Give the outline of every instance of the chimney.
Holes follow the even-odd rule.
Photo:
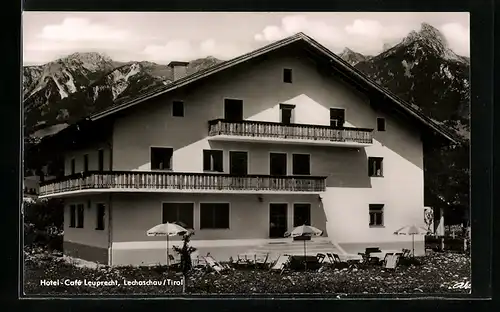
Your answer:
[[[187,74],[187,64],[188,66],[189,62],[176,61],[172,61],[167,65],[173,69],[173,81],[176,81],[186,76]]]

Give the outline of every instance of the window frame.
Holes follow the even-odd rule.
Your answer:
[[[231,228],[231,203],[229,202],[200,202],[199,205],[199,224],[200,230],[230,230]],[[211,206],[213,215],[211,221],[212,223],[210,227],[204,227],[202,216],[202,212],[204,204],[205,205],[224,205],[227,207],[227,227],[216,227],[217,225],[216,220],[218,219],[216,215],[216,210]]]
[[[384,167],[383,162],[384,158],[382,157],[368,157],[368,176],[371,177],[384,177]],[[375,161],[380,161],[380,174],[378,174],[377,175],[376,170],[374,174],[373,172],[371,163],[372,164],[373,162],[375,166],[378,163]]]
[[[175,100],[173,101],[172,102],[172,117],[185,117],[185,108],[184,101],[179,100]],[[182,110],[182,111],[181,115],[176,115],[176,104],[179,105],[180,103]],[[178,114],[178,111],[177,112]]]
[[[104,231],[106,228],[106,207],[105,203],[96,203],[95,208],[96,206],[96,225],[95,230]],[[103,210],[102,217],[99,213],[99,207],[103,206]],[[99,220],[103,220],[101,221],[102,223],[102,227],[98,226],[101,225]]]
[[[310,176],[311,174],[311,169],[312,165],[311,158],[311,154],[305,153],[292,153],[292,175],[297,176]],[[308,157],[309,167],[308,172],[307,174],[301,173],[297,173],[295,167],[295,156],[297,156],[298,155],[302,156],[306,156]]]
[[[173,169],[173,161],[174,151],[173,147],[165,146],[150,146],[150,170],[155,171],[172,171]],[[171,156],[170,154],[169,164],[168,168],[162,168],[164,169],[157,168],[153,168],[153,150],[155,149],[160,149],[171,150]]]
[[[376,121],[376,125],[377,131],[381,132],[385,132],[386,130],[386,119],[383,117],[377,117]]]
[[[215,149],[203,149],[202,154],[202,162],[203,171],[206,172],[214,172],[223,173],[224,171],[224,152],[223,150]],[[220,170],[217,170],[215,164],[214,158],[214,154],[219,154],[220,156]],[[210,167],[208,170],[205,166],[205,158],[207,154],[210,159]]]
[[[185,224],[187,225],[187,229],[193,229],[194,231],[195,223],[195,203],[190,201],[164,201],[162,202],[161,203],[161,223],[165,222],[165,215],[164,213],[165,209],[165,205],[172,204],[170,205],[189,204],[191,209],[191,217],[190,224]],[[176,216],[177,220],[172,222],[179,222],[186,223],[184,222],[185,221],[179,220],[180,215],[180,206],[175,206],[177,210],[176,211]]]
[[[283,84],[284,83],[293,84],[293,69],[291,68],[283,68],[282,75]],[[287,79],[288,78],[290,79]]]
[[[76,228],[77,211],[76,204],[70,204],[69,207],[69,223],[68,227],[71,228]]]
[[[76,205],[76,228],[84,228],[85,226],[85,204],[81,203],[77,204]],[[81,211],[81,216],[80,214]]]
[[[369,204],[369,223],[368,223],[370,228],[376,228],[385,227],[385,215],[385,204]],[[379,219],[380,223],[381,224],[377,224],[377,219],[378,218],[374,217],[374,224],[371,224],[371,218],[372,214],[375,215],[380,215]]]

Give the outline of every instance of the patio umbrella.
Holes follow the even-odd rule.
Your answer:
[[[175,236],[182,235],[188,232],[188,230],[178,224],[172,223],[166,222],[168,223],[159,224],[155,226],[147,231],[147,236],[166,236],[166,259],[167,269],[169,265],[169,237],[171,236]]]
[[[412,235],[412,254],[414,258],[414,236],[417,235],[424,235],[428,233],[428,230],[423,227],[414,225],[408,225],[399,229],[394,232],[395,235]]]
[[[304,236],[308,237],[315,236],[321,236],[323,233],[323,231],[316,228],[312,226],[304,225],[296,227],[290,232],[285,233],[285,237],[299,237]],[[306,255],[306,240],[303,240],[304,244],[304,258],[305,266],[307,269],[307,262],[305,261]]]

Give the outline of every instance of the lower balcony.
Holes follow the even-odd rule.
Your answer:
[[[209,132],[208,136],[209,140],[216,141],[251,142],[257,142],[279,144],[316,145],[327,146],[350,147],[366,147],[373,144],[372,129],[345,127],[336,128],[322,125],[296,124],[286,124],[274,122],[253,121],[249,120],[235,121],[231,121],[220,119],[209,121]]]
[[[264,194],[268,193],[285,194],[318,194],[325,191],[326,185],[326,177],[304,176],[285,176],[251,175],[240,176],[218,173],[196,173],[120,171],[111,171],[107,172],[89,172],[68,176],[61,179],[44,182],[40,187],[39,198],[63,197],[81,194],[115,192],[158,193],[225,193],[248,194]]]

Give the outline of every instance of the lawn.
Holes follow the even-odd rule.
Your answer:
[[[172,284],[181,282],[181,276],[175,272],[167,273],[165,267],[125,267],[117,268],[103,267],[97,268],[79,267],[63,258],[47,253],[25,253],[25,278],[24,287],[26,295],[39,294],[66,295],[71,294],[97,294],[102,295],[125,294],[158,294],[181,293],[184,287],[187,294],[235,294],[284,293],[358,294],[369,293],[470,293],[470,259],[467,255],[452,253],[437,253],[431,252],[427,256],[419,258],[420,265],[399,265],[395,271],[385,270],[381,267],[337,269],[325,266],[321,271],[273,273],[263,269],[234,269],[222,274],[197,269],[192,271],[186,278],[185,286]],[[53,281],[60,283],[55,286],[47,286],[41,285]],[[110,285],[97,285],[99,281]],[[74,285],[63,285],[70,282]],[[116,285],[111,281],[116,281]]]

